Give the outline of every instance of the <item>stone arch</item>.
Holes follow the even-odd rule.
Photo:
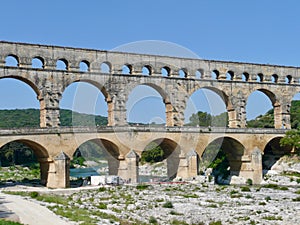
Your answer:
[[[161,69],[161,75],[165,77],[167,77],[171,76],[171,68],[168,66],[163,66]]]
[[[264,82],[264,74],[262,73],[258,73],[256,79],[257,82]]]
[[[292,152],[292,147],[288,146],[280,146],[280,141],[283,136],[278,136],[268,140],[268,141],[263,150],[262,163],[263,175],[265,175],[267,174],[269,170],[276,169],[276,164],[281,157]]]
[[[180,68],[182,69],[178,70],[178,76],[181,78],[187,78],[188,76],[188,70],[185,68]]]
[[[220,171],[213,172],[218,182],[219,177],[222,179],[223,174],[219,173],[228,171],[227,177],[229,175],[229,181],[225,176],[225,181],[219,180],[220,183],[226,182],[225,183],[230,182],[231,176],[236,175],[234,176],[239,176],[242,168],[242,156],[244,155],[245,149],[244,145],[239,141],[233,138],[228,136],[216,138],[209,143],[205,148],[200,158],[200,169],[206,169],[216,158],[220,158],[225,155],[226,159],[223,162],[223,168],[221,167]],[[226,168],[227,165],[230,168]]]
[[[112,64],[110,62],[106,61],[105,61],[101,63],[100,67],[100,71],[103,73],[111,73],[112,69]]]
[[[233,71],[229,70],[230,71],[227,71],[226,75],[226,79],[228,80],[232,80],[230,81],[234,80],[234,75],[235,75]]]
[[[32,58],[32,68],[44,69],[45,67],[45,62],[44,58],[43,58],[39,56],[36,56]],[[34,65],[35,61],[36,60],[39,65]]]
[[[293,82],[293,78],[292,75],[287,75],[285,79],[285,83],[290,84]]]
[[[242,75],[242,81],[247,82],[249,81],[250,77],[249,73],[247,72],[243,72]]]
[[[274,127],[277,128],[282,128],[282,117],[281,119],[282,109],[281,104],[278,99],[275,93],[267,89],[259,88],[253,90],[249,93],[248,96],[245,96],[246,102],[246,106],[251,94],[256,91],[258,91],[262,93],[267,96],[269,100],[270,100],[274,110]]]
[[[271,82],[276,83],[278,82],[278,78],[279,78],[277,74],[273,74],[271,77]]]
[[[169,97],[168,93],[166,92],[164,88],[156,84],[152,83],[144,82],[145,83],[140,83],[132,85],[127,93],[126,99],[125,100],[127,105],[128,99],[129,101],[129,96],[134,89],[135,88],[138,86],[143,85],[150,87],[160,94],[159,95],[162,97],[163,102],[165,105],[166,121],[166,125],[169,126],[173,126],[173,109],[174,109]]]
[[[152,66],[147,64],[148,65],[144,65],[142,68],[142,74],[145,75],[150,75],[148,76],[152,75],[153,71],[152,70]]]
[[[179,167],[179,163],[180,159],[179,157],[181,152],[181,148],[179,144],[175,141],[169,138],[157,138],[148,142],[141,153],[142,155],[144,151],[147,151],[147,146],[149,146],[149,144],[154,143],[160,147],[164,151],[164,155],[163,160],[166,160],[167,166],[167,177],[170,179],[176,178]]]
[[[118,146],[116,144],[109,140],[101,138],[93,138],[89,139],[86,139],[79,142],[76,149],[75,150],[74,148],[72,153],[71,151],[72,157],[78,148],[82,156],[88,161],[93,161],[105,158],[107,160],[108,164],[108,171],[109,175],[116,175],[118,174],[119,164],[120,151]],[[84,148],[81,146],[83,146],[90,142],[94,144],[95,145],[88,146]],[[98,149],[96,148],[99,147]]]
[[[64,58],[59,58],[58,60],[57,58],[56,65],[56,69],[59,70],[69,70],[69,62]]]
[[[221,98],[225,105],[228,115],[228,121],[233,120],[234,115],[232,113],[234,110],[234,108],[229,98],[229,97],[224,91],[214,87],[208,86],[206,86],[200,87],[199,86],[191,90],[189,94],[188,99],[190,99],[193,94],[198,91],[202,89],[206,89],[211,91],[218,95]],[[229,125],[228,123],[227,125]]]
[[[122,74],[128,75],[132,75],[133,73],[133,66],[130,64],[127,63],[123,65],[122,68]]]
[[[30,87],[36,94],[38,100],[40,104],[40,127],[46,127],[46,115],[44,114],[45,104],[44,98],[43,94],[37,85],[37,84],[26,78],[18,76],[12,75],[8,75],[10,76],[0,77],[0,81],[1,79],[10,78],[15,79],[20,81],[30,86]]]
[[[98,89],[103,95],[107,104],[108,112],[108,126],[112,126],[114,123],[114,119],[113,110],[114,108],[112,96],[105,86],[96,81],[88,79],[77,79],[75,80],[69,81],[61,91],[62,95],[60,96],[62,96],[67,87],[74,83],[78,83],[81,82],[90,84]]]
[[[90,62],[84,59],[85,60],[81,60],[79,64],[79,68],[81,72],[86,72],[90,71]]]
[[[18,56],[14,54],[8,54],[5,58],[5,66],[10,66],[19,67],[20,63],[20,60]],[[9,58],[10,58],[14,61],[13,64],[14,65],[8,65]]]
[[[27,139],[22,139],[24,138],[20,139],[11,140],[5,143],[1,143],[0,146],[0,148],[10,143],[15,142],[21,143],[29,147],[34,153],[40,165],[40,176],[41,184],[47,186],[48,179],[49,165],[49,154],[46,148],[41,144],[35,141],[34,141]]]

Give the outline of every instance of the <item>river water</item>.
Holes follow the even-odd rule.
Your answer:
[[[85,178],[90,176],[105,175],[109,175],[106,173],[98,173],[100,167],[88,167],[86,168],[74,168],[70,169],[70,176],[72,177],[81,178]],[[139,182],[150,182],[163,181],[167,180],[167,177],[161,176],[139,175]]]

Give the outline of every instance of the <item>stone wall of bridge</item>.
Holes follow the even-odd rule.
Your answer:
[[[212,143],[216,143],[226,150],[232,173],[244,178],[250,178],[256,183],[260,183],[262,179],[262,163],[261,158],[267,145],[273,140],[284,136],[284,130],[278,131],[270,129],[263,130],[259,129],[250,130],[244,129],[226,129],[228,130],[217,129],[207,130],[207,128],[178,128],[170,129],[161,127],[161,128],[144,129],[140,127],[121,127],[118,129],[107,128],[95,130],[90,130],[87,128],[64,128],[16,130],[2,130],[0,133],[0,147],[12,141],[18,141],[27,145],[32,148],[40,163],[41,167],[41,179],[43,183],[49,187],[68,187],[68,164],[67,159],[72,157],[77,148],[88,141],[92,141],[108,151],[112,160],[109,165],[110,174],[120,175],[124,179],[134,182],[138,182],[138,166],[139,158],[149,143],[154,142],[160,145],[163,149],[172,152],[167,160],[168,168],[168,174],[184,178],[196,177],[199,172],[197,157],[201,159],[207,146]]]
[[[247,100],[251,93],[258,90],[266,94],[272,103],[274,111],[275,128],[290,128],[290,109],[292,97],[300,91],[299,78],[299,67],[294,67],[210,60],[181,58],[162,56],[127,53],[41,45],[4,42],[0,42],[0,78],[14,78],[23,81],[32,87],[40,102],[40,117],[41,127],[56,127],[60,126],[59,111],[59,104],[63,93],[68,86],[75,82],[87,82],[95,86],[104,94],[108,107],[108,116],[109,126],[127,125],[126,110],[126,103],[131,92],[137,85],[147,85],[155,89],[162,96],[166,111],[166,120],[167,126],[182,126],[184,122],[184,112],[189,97],[196,91],[202,88],[206,88],[216,93],[223,99],[227,109],[229,118],[229,128],[241,128],[246,127],[246,106]],[[7,56],[13,56],[18,63],[15,67],[7,66],[5,62]],[[41,68],[33,68],[31,59],[38,59],[42,64]],[[57,60],[65,63],[66,69],[56,68]],[[128,67],[129,75],[122,74],[122,66]],[[100,66],[104,63],[108,66],[109,71],[102,71]],[[84,63],[87,67],[86,71],[80,71],[80,63]],[[149,71],[148,76],[142,73],[143,66]],[[167,74],[162,74],[161,68],[164,68]]]

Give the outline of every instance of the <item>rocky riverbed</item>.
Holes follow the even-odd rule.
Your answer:
[[[215,225],[226,224],[275,224],[294,225],[299,224],[300,218],[300,162],[299,157],[284,156],[273,165],[271,169],[265,171],[264,180],[260,186],[245,185],[218,185],[200,176],[191,181],[174,183],[163,183],[114,186],[103,186],[62,189],[48,189],[44,187],[37,187],[16,185],[9,187],[3,187],[0,191],[10,191],[16,194],[22,195],[27,199],[47,207],[57,214],[68,219],[73,224],[132,224],[199,224]],[[163,176],[167,173],[159,167],[165,167],[165,162],[157,165],[146,165],[140,170],[147,175],[153,174]],[[147,170],[152,173],[146,174]]]
[[[120,186],[110,186],[94,187],[87,189],[83,189],[49,190],[45,188],[40,188],[31,189],[28,187],[21,188],[23,191],[27,190],[32,198],[26,197],[48,207],[56,213],[69,218],[78,222],[83,221],[87,224],[204,224],[291,224],[289,225],[299,224],[300,218],[300,186],[279,186],[275,184],[260,186],[223,186],[201,183],[178,183],[176,184],[132,185]],[[20,190],[21,187],[13,187],[5,190]],[[48,197],[42,198],[43,194]]]

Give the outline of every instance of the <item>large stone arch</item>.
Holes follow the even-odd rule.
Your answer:
[[[0,144],[0,148],[1,148],[6,145],[13,142],[18,142],[23,144],[29,147],[34,153],[37,159],[40,164],[40,176],[41,184],[47,186],[48,180],[49,164],[51,160],[49,157],[49,154],[47,150],[43,145],[39,143],[28,139],[22,139],[24,138],[20,139],[17,139],[11,140],[7,142],[3,143]]]
[[[288,117],[288,121],[284,122],[285,119],[283,119],[283,113],[282,102],[281,104],[279,93],[276,93],[276,91],[272,91],[266,88],[254,88],[245,96],[246,100],[246,104],[247,104],[249,97],[253,92],[258,91],[266,95],[271,102],[274,110],[274,126],[276,129],[281,128],[290,128],[290,122]]]
[[[166,138],[152,138],[154,139],[148,141],[146,145],[145,145],[141,154],[144,152],[149,144],[154,142],[155,143],[162,148],[165,154],[165,158],[163,158],[167,160],[167,174],[169,179],[172,179],[176,177],[178,172],[180,159],[180,154],[182,149],[180,145],[174,140],[173,139],[164,137]]]
[[[221,98],[225,105],[228,115],[228,119],[229,123],[228,126],[231,127],[230,121],[232,121],[234,116],[234,115],[232,112],[235,110],[231,102],[228,94],[224,91],[219,89],[219,88],[211,86],[204,86],[196,85],[195,87],[191,89],[188,93],[188,99],[190,99],[193,94],[198,91],[202,89],[206,89],[211,91],[218,95]],[[186,109],[186,106],[185,107]]]
[[[134,84],[130,85],[130,89],[127,91],[125,100],[126,104],[127,104],[129,97],[129,96],[136,87],[143,85],[147,86],[157,91],[162,98],[165,105],[166,121],[166,125],[168,126],[172,126],[174,125],[173,116],[174,108],[169,96],[169,93],[168,93],[163,85],[155,84],[157,83],[146,82],[142,82],[140,83],[132,83]]]
[[[284,137],[282,136],[276,136],[267,141],[267,142],[263,149],[262,163],[263,175],[264,175],[270,170],[271,170],[278,160],[283,156],[292,152],[292,147],[290,146],[281,146],[280,144],[280,140]]]
[[[28,85],[35,93],[40,104],[40,127],[46,127],[46,115],[44,111],[45,111],[45,102],[43,94],[42,87],[39,87],[38,84],[40,82],[38,78],[37,77],[35,82],[29,79],[30,78],[25,78],[21,76],[11,75],[7,75],[9,76],[2,76],[1,75],[0,80],[3,79],[9,78],[18,80]]]
[[[204,150],[200,158],[200,162],[203,167],[209,166],[210,163],[214,161],[217,156],[218,156],[219,150],[222,150],[225,154],[229,164],[230,176],[235,175],[235,176],[239,176],[242,169],[243,161],[242,163],[242,158],[244,154],[245,150],[245,148],[243,144],[239,141],[229,136],[224,136],[222,137],[218,137],[214,139],[209,143],[207,145]],[[204,169],[206,168],[201,168]]]
[[[70,152],[72,157],[77,149],[80,149],[81,146],[86,143],[91,142],[95,144],[99,147],[101,152],[105,157],[108,162],[109,174],[112,175],[116,175],[118,174],[119,164],[119,159],[121,154],[118,145],[109,140],[101,138],[91,138],[89,139],[82,140],[78,143],[77,144],[77,148]],[[87,160],[93,160],[88,154],[90,153],[88,152],[81,152],[82,156]]]
[[[59,101],[60,101],[63,94],[66,89],[71,85],[75,83],[79,83],[81,82],[90,84],[97,88],[103,95],[107,104],[108,112],[108,124],[106,125],[110,126],[114,125],[114,106],[113,102],[112,95],[108,89],[104,85],[97,81],[89,79],[78,79],[80,78],[72,80],[67,80],[64,87],[63,87],[61,91],[61,95]]]

